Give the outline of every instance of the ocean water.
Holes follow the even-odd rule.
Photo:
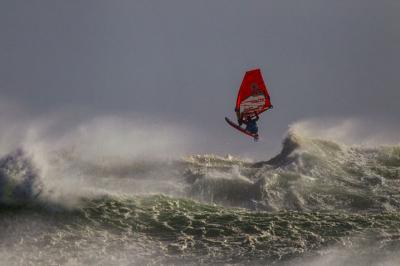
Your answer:
[[[194,155],[179,159],[148,159],[129,161],[117,158],[92,161],[83,158],[74,150],[58,151],[46,156],[47,164],[42,164],[42,158],[27,150],[17,149],[0,159],[0,265],[400,265],[400,146],[382,146],[371,148],[348,145],[324,139],[306,137],[292,130],[283,141],[281,153],[266,161],[253,161],[230,156]]]

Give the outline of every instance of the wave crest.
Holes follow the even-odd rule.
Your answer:
[[[19,149],[1,158],[0,159],[0,205],[11,206],[27,204],[32,202],[41,193],[41,183],[39,179],[38,170],[33,165],[31,160],[22,149]]]

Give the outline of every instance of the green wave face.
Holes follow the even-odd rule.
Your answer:
[[[13,227],[3,237],[9,247],[16,247],[3,258],[12,265],[20,254],[24,255],[23,262],[34,261],[41,265],[64,264],[130,265],[143,263],[152,265],[165,264],[193,265],[204,264],[245,264],[250,265],[272,263],[295,265],[306,258],[314,260],[324,256],[324,249],[346,250],[346,258],[341,257],[343,264],[371,262],[375,266],[389,255],[395,256],[400,246],[400,217],[397,213],[361,214],[322,212],[296,212],[292,211],[272,213],[250,211],[243,209],[229,209],[219,206],[202,204],[189,199],[176,199],[165,196],[115,198],[107,196],[96,199],[83,199],[79,209],[72,210],[40,208],[10,209],[2,209],[1,224]]]

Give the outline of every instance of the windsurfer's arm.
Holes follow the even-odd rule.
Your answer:
[[[236,116],[237,114],[237,119],[239,126],[241,126],[243,122],[242,117],[241,117],[239,109],[235,108]]]
[[[254,121],[258,121],[259,119],[258,113],[256,112],[254,112],[255,116],[255,117]]]

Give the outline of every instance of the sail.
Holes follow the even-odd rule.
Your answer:
[[[254,116],[255,111],[258,115],[259,114],[271,108],[272,106],[266,84],[265,83],[262,77],[260,69],[255,69],[246,72],[239,90],[236,105],[235,110],[239,119],[245,116]]]

